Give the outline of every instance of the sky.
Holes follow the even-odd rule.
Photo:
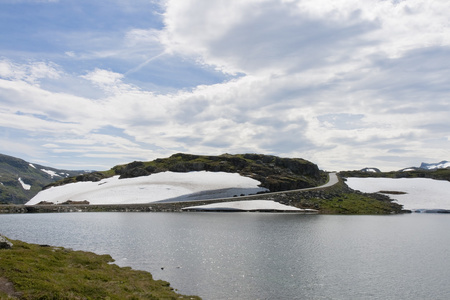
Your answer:
[[[179,152],[208,155],[255,153],[304,158],[329,171],[352,170],[373,167],[388,171],[450,159],[450,7],[447,0],[245,0],[133,0],[0,0],[0,152],[54,168],[104,170],[119,164],[163,158]]]

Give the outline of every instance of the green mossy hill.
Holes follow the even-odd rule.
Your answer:
[[[19,204],[24,204],[37,194],[45,186],[57,180],[67,176],[74,176],[82,173],[85,171],[74,171],[57,169],[36,164],[31,164],[21,159],[6,155],[0,154],[0,203]],[[19,180],[20,179],[25,185],[29,185],[30,189],[25,189]],[[47,172],[49,172],[54,172],[54,177]]]
[[[184,296],[177,293],[171,288],[168,282],[153,279],[151,274],[147,272],[134,270],[130,268],[122,268],[110,263],[114,260],[108,255],[98,255],[88,252],[76,251],[45,245],[30,244],[19,241],[12,241],[13,245],[12,249],[0,249],[0,299],[7,299],[201,299],[195,296]]]
[[[353,171],[341,171],[339,174],[343,177],[373,177],[396,178],[427,178],[439,180],[445,180],[450,181],[450,169],[446,168],[448,169],[427,170],[398,171],[384,172],[375,172]]]
[[[120,178],[130,178],[149,175],[166,171],[179,172],[202,171],[222,172],[237,173],[257,180],[261,182],[261,186],[266,188],[273,192],[278,191],[297,189],[317,186],[324,182],[327,177],[325,173],[320,171],[316,165],[306,160],[298,158],[283,158],[275,156],[259,154],[239,154],[235,155],[225,154],[218,156],[207,156],[178,153],[169,157],[146,162],[136,161],[128,164],[115,166],[111,170],[103,172],[97,172],[66,179],[50,185],[47,187],[78,181],[98,181],[102,179],[116,175],[120,175]]]

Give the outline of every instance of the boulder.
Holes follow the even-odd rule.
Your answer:
[[[4,236],[0,235],[0,249],[8,249],[12,248],[13,244],[7,240]]]

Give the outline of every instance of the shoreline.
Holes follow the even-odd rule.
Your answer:
[[[6,245],[0,248],[0,299],[9,299],[129,299],[202,299],[197,296],[181,294],[166,281],[154,279],[150,272],[133,269],[129,267],[119,267],[111,256],[107,254],[102,255],[87,251],[77,251],[67,248],[55,246],[35,244],[7,238],[0,234],[0,241],[4,240]]]

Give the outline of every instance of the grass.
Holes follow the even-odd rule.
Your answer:
[[[327,214],[390,214],[397,209],[394,209],[395,203],[385,201],[381,201],[372,197],[361,194],[348,192],[350,193],[343,193],[330,199],[322,200],[324,199],[315,199],[316,203],[318,203],[320,207],[320,212]]]
[[[400,205],[388,197],[377,193],[364,193],[350,189],[341,178],[338,183],[330,187],[310,191],[287,193],[283,194],[277,199],[286,204],[301,208],[310,208],[318,210],[320,214],[340,214],[357,215],[366,214],[364,215],[392,214],[405,213]]]
[[[160,280],[154,280],[150,273],[131,269],[127,267],[121,268],[112,263],[113,259],[108,255],[98,255],[90,252],[76,251],[59,247],[45,246],[25,243],[20,241],[10,241],[15,245],[10,249],[0,249],[0,278],[5,278],[14,285],[17,299],[201,299],[196,296],[184,296],[177,293],[171,288],[168,282]],[[0,299],[8,299],[12,295],[0,290]]]

